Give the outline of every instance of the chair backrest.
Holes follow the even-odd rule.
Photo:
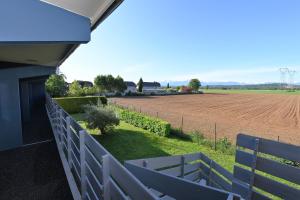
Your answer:
[[[233,192],[237,193],[246,199],[270,199],[271,196],[274,196],[285,199],[300,199],[300,155],[300,147],[293,145],[247,135],[243,134],[239,134],[237,137],[237,146],[235,162],[239,165],[235,165],[234,170]]]

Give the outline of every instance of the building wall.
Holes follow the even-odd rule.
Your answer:
[[[50,75],[50,74],[55,73],[55,67],[46,67],[30,66],[25,67],[20,67],[12,68],[0,69],[0,150],[8,149],[17,147],[22,145],[22,130],[21,111],[20,100],[19,83],[19,79]]]
[[[124,93],[128,93],[129,91],[133,93],[136,93],[137,91],[136,87],[128,86],[126,90],[125,89]]]
[[[149,86],[151,87],[147,86],[145,86],[144,85],[143,90],[155,90],[160,88],[161,87]]]

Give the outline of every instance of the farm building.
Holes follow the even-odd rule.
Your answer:
[[[127,88],[124,92],[125,94],[131,92],[132,93],[136,93],[137,91],[137,86],[134,82],[130,81],[125,81],[125,83],[127,87]]]
[[[143,82],[143,90],[152,90],[159,89],[161,87],[160,83],[153,81],[155,82]]]
[[[155,94],[164,93],[165,91],[161,89],[161,84],[157,82],[153,81],[155,82],[143,82],[143,93],[146,94]]]

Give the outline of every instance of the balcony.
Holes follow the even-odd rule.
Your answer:
[[[126,161],[123,167],[111,154],[88,133],[52,99],[48,95],[46,106],[58,149],[68,181],[74,199],[190,199],[270,199],[276,196],[285,199],[297,199],[300,195],[299,185],[300,181],[300,167],[288,165],[283,161],[299,162],[300,147],[241,134],[237,138],[236,164],[233,174],[200,152],[193,154],[145,159]],[[291,182],[294,184],[287,184],[286,180]]]

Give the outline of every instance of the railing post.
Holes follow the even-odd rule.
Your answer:
[[[67,135],[67,140],[68,156],[68,161],[70,168],[72,168],[71,161],[72,160],[71,153],[71,147],[72,149],[71,144],[71,136],[70,121],[71,121],[69,116],[67,116],[66,119]]]
[[[103,182],[103,196],[104,200],[109,200],[111,195],[110,194],[110,165],[109,167],[110,163],[110,159],[109,155],[106,155],[102,156],[102,164],[103,170],[102,168]]]
[[[181,176],[183,179],[184,175],[184,169],[185,161],[185,157],[183,156],[181,156],[181,169],[180,167],[181,171]]]
[[[84,130],[80,130],[82,131],[79,131],[80,139],[80,158],[81,174],[81,195],[83,200],[85,199],[86,191],[87,191],[86,177],[85,160],[85,135],[87,134]]]

